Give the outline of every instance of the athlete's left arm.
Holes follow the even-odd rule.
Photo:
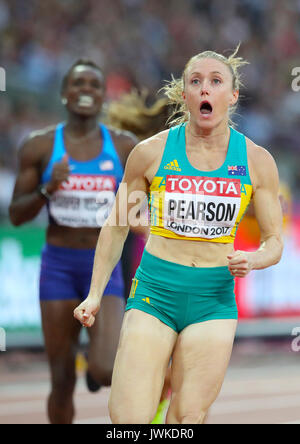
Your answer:
[[[253,203],[257,221],[261,232],[261,244],[258,250],[254,252],[235,251],[232,255],[228,256],[229,262],[229,269],[234,276],[243,277],[252,270],[256,270],[263,269],[276,264],[280,261],[283,249],[282,230],[282,212],[279,197],[279,178],[277,166],[271,154],[266,150],[253,144],[248,155],[250,173],[253,187]]]

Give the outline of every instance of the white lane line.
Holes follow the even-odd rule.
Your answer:
[[[80,419],[75,421],[74,424],[111,424],[111,421],[109,417],[107,416],[98,416],[100,417],[92,418]]]
[[[285,380],[280,379],[262,380],[250,380],[242,382],[234,381],[225,381],[220,394],[220,399],[236,396],[242,396],[246,397],[249,394],[259,397],[266,395],[280,395],[282,392],[285,395],[294,394],[298,392],[300,396],[299,376],[298,378]],[[1,398],[7,398],[7,400],[13,400],[17,401],[20,397],[25,401],[27,397],[30,399],[34,396],[39,397],[44,397],[48,395],[50,388],[50,383],[37,382],[35,385],[26,383],[0,385],[0,406],[1,404]],[[76,386],[75,394],[80,396],[89,394],[84,381],[80,380]],[[102,388],[99,394],[107,396],[110,390],[110,386],[105,388]]]
[[[49,392],[50,388],[50,381],[46,382],[42,382],[30,383],[20,383],[0,385],[0,396],[10,398],[17,398],[21,397],[25,398],[27,397],[31,398],[32,395],[36,395],[47,396]],[[75,391],[75,395],[89,394],[89,392],[84,381],[81,380],[77,383]],[[105,387],[101,389],[101,395],[108,393],[111,387]],[[1,404],[1,397],[0,402]]]
[[[300,407],[300,397],[297,393],[297,395],[285,396],[279,396],[249,399],[240,400],[236,401],[217,401],[211,408],[212,414],[223,414],[247,412],[268,410],[283,409],[294,407]]]
[[[32,413],[41,413],[46,411],[46,404],[45,400],[34,400],[36,401],[11,402],[1,405],[0,406],[0,416],[17,415],[26,415]],[[90,396],[90,397],[78,399],[75,398],[75,404],[77,409],[88,408],[93,408],[97,409],[102,408],[107,408],[107,399],[103,397],[94,398]]]
[[[295,420],[297,421],[293,421],[280,423],[278,423],[282,425],[295,424],[300,424],[300,420]]]
[[[211,411],[212,414],[226,414],[246,412],[251,412],[267,410],[273,410],[284,409],[292,407],[300,407],[300,396],[296,394],[297,395],[283,396],[278,396],[259,398],[247,399],[232,401],[219,400],[212,406]],[[4,405],[0,406],[0,416],[17,415],[25,415],[38,412],[46,412],[45,400],[36,400],[38,401],[18,402],[8,403]],[[107,409],[107,398],[101,397],[94,398],[91,396],[86,397],[88,398],[75,399],[75,403],[78,409],[89,408],[93,408],[97,409],[103,408]]]
[[[39,401],[32,401],[20,402],[8,403],[0,406],[0,416],[17,415],[27,415],[25,414],[44,412],[46,409],[45,401],[37,400]]]
[[[0,386],[0,396],[10,398],[30,397],[38,395],[44,396],[42,395],[47,394],[50,388],[50,383],[44,384],[37,383],[33,385],[25,384],[16,384],[12,385]]]
[[[220,397],[225,397],[242,396],[246,397],[248,395],[261,396],[268,395],[293,394],[298,393],[300,398],[300,394],[299,377],[297,381],[280,381],[282,380],[274,381],[254,381],[236,384],[232,383],[225,382],[220,393]]]

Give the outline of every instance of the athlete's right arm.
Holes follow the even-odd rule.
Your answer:
[[[38,187],[41,177],[43,160],[51,148],[52,142],[46,134],[41,135],[32,135],[26,140],[20,149],[19,154],[19,169],[9,210],[10,219],[13,225],[18,226],[35,218],[47,201],[45,197],[38,191]],[[68,162],[64,161],[54,166],[51,181],[45,185],[47,191],[50,195],[57,189],[60,183],[68,178],[69,172]]]
[[[135,147],[130,154],[127,161],[123,178],[118,191],[112,211],[101,230],[96,248],[93,271],[90,289],[87,299],[74,310],[74,317],[80,321],[86,327],[91,327],[95,321],[95,317],[100,307],[102,295],[108,282],[114,268],[120,259],[125,241],[129,232],[130,220],[130,216],[138,214],[139,208],[148,192],[149,183],[146,177],[146,172],[149,164],[152,160],[150,144],[147,147],[143,141]]]

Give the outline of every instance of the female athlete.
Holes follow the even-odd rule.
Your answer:
[[[73,394],[76,380],[75,365],[76,350],[81,326],[72,317],[73,310],[88,294],[92,272],[95,249],[99,233],[112,207],[117,189],[123,175],[123,170],[128,154],[137,142],[136,138],[128,132],[109,129],[99,121],[105,92],[105,80],[101,69],[90,60],[79,60],[70,69],[63,81],[61,95],[68,114],[67,122],[31,134],[20,150],[20,167],[10,208],[11,221],[16,226],[32,220],[45,205],[49,213],[49,223],[47,231],[47,242],[43,251],[40,278],[40,301],[45,345],[51,372],[51,391],[48,402],[48,414],[51,423],[71,423],[74,417]],[[87,380],[89,388],[93,390],[101,385],[110,385],[113,364],[117,348],[125,304],[123,279],[120,264],[116,263],[103,294],[102,311],[94,325],[89,331],[89,344]]]
[[[125,209],[130,216],[134,204],[130,198],[131,193],[142,192],[149,195],[151,230],[127,303],[114,369],[109,406],[112,423],[127,424],[151,423],[158,405],[167,367],[172,356],[171,378],[172,397],[166,420],[170,424],[202,424],[208,410],[215,400],[221,388],[231,355],[238,315],[234,292],[234,276],[243,277],[252,271],[272,266],[280,260],[283,247],[281,234],[282,218],[278,194],[278,171],[274,160],[268,151],[257,145],[231,126],[230,116],[238,101],[240,84],[239,68],[246,63],[234,52],[229,58],[209,50],[189,60],[179,81],[173,80],[166,88],[166,94],[183,117],[173,120],[174,126],[138,144],[128,158],[123,181],[127,188],[129,199],[125,200],[119,190],[113,210],[101,231],[97,246],[92,280],[88,298],[75,309],[74,315],[84,326],[91,327],[103,302],[102,295],[114,267],[120,258],[130,221],[122,225]],[[252,198],[261,234],[261,246],[254,252],[234,251],[233,244],[238,225]]]

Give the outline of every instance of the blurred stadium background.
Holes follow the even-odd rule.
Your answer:
[[[295,363],[298,350],[292,350],[293,330],[300,325],[300,294],[299,287],[300,253],[300,171],[299,167],[300,139],[300,94],[292,86],[294,68],[300,66],[300,0],[294,0],[149,0],[50,0],[46,2],[35,0],[0,0],[0,66],[6,70],[6,91],[0,93],[0,325],[6,332],[6,352],[0,352],[0,370],[22,368],[23,358],[12,359],[6,367],[3,360],[10,350],[27,350],[37,347],[42,350],[38,296],[39,254],[44,241],[46,218],[43,212],[33,223],[17,228],[11,227],[8,218],[8,208],[16,175],[18,150],[22,141],[30,132],[61,121],[64,117],[59,94],[62,77],[74,61],[83,57],[91,58],[103,68],[107,77],[107,102],[116,99],[133,88],[146,88],[153,97],[164,81],[180,75],[185,64],[192,55],[207,49],[229,53],[241,42],[240,54],[251,63],[244,68],[240,105],[235,119],[238,129],[271,152],[275,158],[280,172],[282,200],[285,215],[284,222],[285,251],[281,263],[269,269],[253,273],[245,279],[237,281],[237,293],[240,315],[236,346],[243,343],[241,351],[237,347],[231,364],[239,363],[239,356],[258,356],[262,359],[291,359]],[[259,233],[254,216],[249,215],[240,226],[236,247],[250,250],[256,248],[259,242]],[[132,250],[138,245],[138,238],[129,243]],[[0,375],[0,392],[5,386],[5,377],[2,384]],[[133,261],[129,274],[133,272],[137,261]]]

